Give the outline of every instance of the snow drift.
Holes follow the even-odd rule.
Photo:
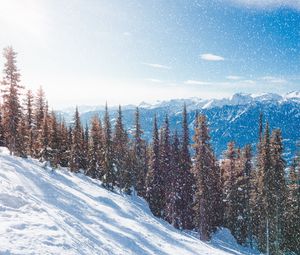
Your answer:
[[[5,148],[0,148],[0,254],[118,254],[122,255],[133,254],[153,254],[158,255],[177,254],[191,255],[200,254],[255,254],[251,251],[237,245],[229,233],[224,230],[216,234],[210,244],[204,243],[193,236],[175,229],[162,220],[155,218],[149,210],[147,203],[141,198],[128,196],[108,191],[101,187],[101,183],[91,179],[81,174],[74,174],[63,169],[54,171],[33,159],[22,159],[9,156]]]

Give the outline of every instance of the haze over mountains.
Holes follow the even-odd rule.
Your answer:
[[[167,101],[161,101],[151,104],[143,102],[139,105],[144,136],[148,141],[151,140],[153,118],[156,113],[158,119],[158,123],[162,124],[165,115],[168,114],[170,119],[170,125],[172,130],[177,129],[180,133],[181,127],[181,113],[184,102],[187,106],[189,124],[191,135],[193,135],[194,118],[197,111],[206,115],[209,121],[213,145],[219,158],[229,142],[235,140],[238,146],[243,146],[249,143],[255,148],[258,136],[258,118],[261,111],[264,115],[264,119],[269,121],[271,128],[280,128],[283,133],[287,161],[295,154],[297,141],[300,140],[299,134],[300,120],[300,91],[294,91],[283,95],[273,93],[257,94],[250,94],[238,93],[229,98],[219,99],[202,99],[197,97],[186,99],[175,99]],[[98,106],[78,106],[83,124],[88,123],[92,117],[96,114],[103,118],[105,106],[102,105]],[[133,125],[134,115],[136,106],[132,105],[122,106],[125,127],[130,131]],[[61,110],[62,116],[71,124],[74,112],[74,108],[69,108]],[[117,106],[108,107],[113,123],[116,115]]]

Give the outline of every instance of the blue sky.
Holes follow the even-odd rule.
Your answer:
[[[253,93],[271,92],[284,93],[299,89],[300,79],[300,4],[298,0],[261,0],[151,0],[147,1],[133,0],[76,0],[70,1],[62,0],[0,0],[0,48],[11,44],[18,53],[18,65],[22,74],[22,82],[26,87],[35,89],[42,84],[47,94],[51,105],[61,107],[77,104],[97,105],[107,102],[111,104],[137,104],[142,101],[151,101],[173,98],[185,98],[189,97],[216,98],[226,97],[236,92]],[[3,58],[0,63],[3,67]]]

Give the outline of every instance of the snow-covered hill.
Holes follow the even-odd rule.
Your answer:
[[[178,231],[165,222],[154,217],[149,210],[145,201],[137,197],[132,197],[108,191],[101,187],[100,183],[80,174],[73,174],[63,169],[53,171],[34,159],[26,160],[9,156],[5,148],[0,148],[0,254],[89,254],[107,254],[111,255],[116,254],[123,255],[136,254],[140,255],[147,254],[163,255],[172,254],[180,255],[211,254],[256,254],[237,245],[227,230],[219,231],[214,237],[210,244],[204,243],[191,235]]]

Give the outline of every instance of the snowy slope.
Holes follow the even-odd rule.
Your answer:
[[[5,148],[0,148],[0,254],[116,254],[124,255],[131,254],[141,255],[146,254],[165,255],[170,254],[183,255],[208,254],[254,254],[238,246],[226,230],[220,231],[214,238],[210,244],[203,243],[193,236],[180,232],[161,220],[154,217],[149,210],[147,205],[142,199],[109,192],[101,187],[99,183],[81,174],[73,174],[65,170],[52,170],[43,166],[40,162],[32,159],[26,160],[9,156]]]

